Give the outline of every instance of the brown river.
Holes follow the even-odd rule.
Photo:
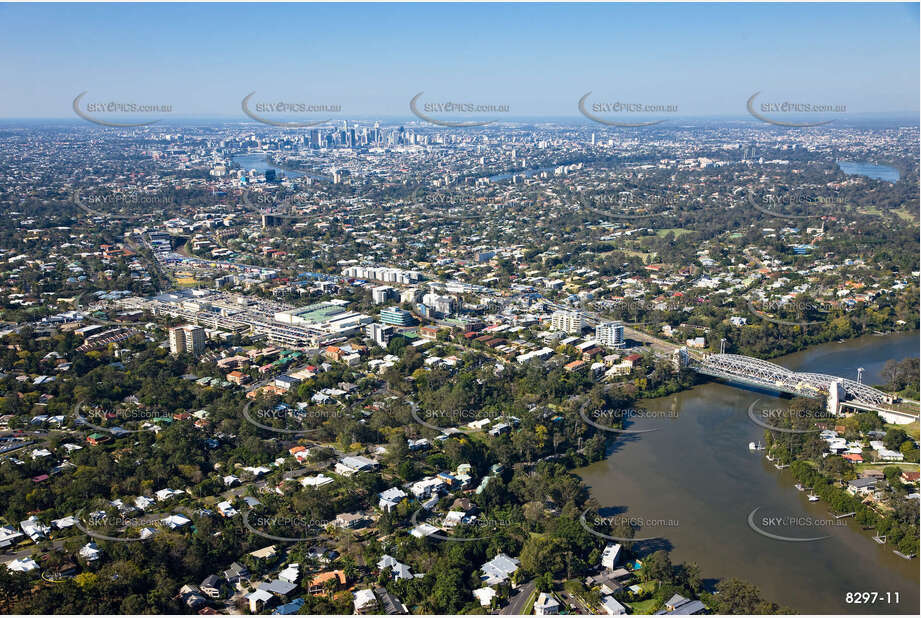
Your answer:
[[[766,598],[802,613],[919,613],[919,559],[905,560],[892,553],[892,547],[878,544],[851,519],[836,520],[823,502],[808,502],[807,491],[798,491],[788,470],[779,471],[759,453],[749,451],[749,442],[763,440],[764,430],[749,419],[746,411],[756,399],[758,407],[785,406],[790,400],[773,394],[712,382],[673,396],[639,402],[650,413],[631,422],[629,429],[657,429],[647,433],[619,437],[610,447],[607,459],[577,471],[605,511],[600,514],[645,523],[635,536],[649,539],[634,549],[669,549],[674,562],[697,562],[704,578],[739,577],[758,586]],[[824,373],[855,379],[857,366],[865,368],[864,383],[877,384],[885,361],[919,356],[919,334],[873,336],[820,346],[773,361],[791,369]],[[782,541],[756,534],[749,525],[749,515],[757,508],[756,525],[785,537],[824,539],[801,542]],[[847,603],[848,592],[877,592],[877,602],[869,604]],[[786,517],[783,528],[762,516]]]

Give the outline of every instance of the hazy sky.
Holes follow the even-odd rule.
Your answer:
[[[408,101],[421,90],[433,99],[510,106],[513,115],[577,115],[577,99],[590,90],[594,99],[677,105],[682,113],[698,115],[745,115],[745,100],[757,90],[778,98],[846,105],[849,113],[919,111],[919,4],[493,4],[204,4],[0,4],[0,117],[73,117],[70,104],[78,93],[88,91],[87,99],[173,105],[175,115],[241,115],[240,100],[254,90],[258,100],[338,104],[345,115],[408,115]]]

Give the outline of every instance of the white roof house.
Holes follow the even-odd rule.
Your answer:
[[[157,501],[162,501],[167,500],[171,498],[186,493],[182,490],[174,490],[169,488],[165,488],[154,493]],[[139,506],[138,508],[143,508]]]
[[[481,579],[486,585],[490,586],[497,585],[507,580],[518,568],[520,560],[510,557],[503,553],[499,553],[493,559],[488,562],[483,564],[480,569],[482,572]]]
[[[533,607],[535,615],[556,615],[559,613],[560,605],[558,601],[550,595],[542,591],[535,602]]]
[[[473,594],[483,607],[490,607],[493,599],[497,594],[494,588],[487,587],[483,587],[473,591]]]
[[[161,520],[166,526],[172,530],[179,528],[191,523],[190,519],[180,514],[173,514]]]
[[[51,530],[51,528],[40,521],[37,517],[34,515],[19,523],[22,530],[33,542],[37,542],[47,537]]]
[[[134,503],[137,508],[141,510],[145,510],[155,503],[155,501],[145,496],[140,496],[135,499]]]
[[[299,563],[291,563],[279,573],[278,578],[283,581],[291,583],[296,583],[299,577]]]
[[[391,556],[384,554],[377,564],[377,568],[382,571],[386,568],[390,567],[392,576],[395,579],[412,579],[413,577],[410,567],[408,565],[401,563]]]
[[[354,600],[353,600],[355,612],[358,613],[369,610],[377,606],[378,602],[372,590],[370,589],[365,589],[363,590],[359,590],[354,593]]]
[[[384,491],[379,494],[379,507],[381,510],[389,512],[401,502],[408,494],[398,487],[394,487]]]
[[[411,493],[418,498],[427,498],[440,492],[445,487],[445,483],[440,479],[436,477],[429,477],[414,483],[410,488]]]
[[[356,472],[374,469],[378,464],[376,461],[362,456],[345,456],[335,466],[336,471],[345,475],[349,475]]]
[[[430,536],[436,533],[440,530],[433,525],[426,523],[422,523],[417,526],[411,530],[410,534],[417,538],[421,538]]]
[[[300,481],[303,487],[311,487],[315,489],[325,486],[334,482],[334,479],[321,473],[315,476],[305,476]]]
[[[0,526],[0,548],[6,547],[16,542],[25,535],[11,527],[5,526]]]
[[[102,552],[94,542],[90,541],[79,550],[78,555],[90,562],[97,560],[101,557]]]
[[[261,609],[260,605],[264,606],[269,601],[274,598],[274,595],[269,591],[262,589],[257,589],[245,597],[249,603],[249,607],[252,614],[258,614]]]
[[[626,609],[612,596],[606,596],[602,598],[601,605],[607,615],[626,615]]]
[[[221,515],[226,518],[231,518],[238,514],[238,512],[232,505],[230,501],[222,501],[216,505],[216,508]]]
[[[30,558],[21,558],[6,563],[6,568],[11,571],[16,572],[28,572],[40,567],[37,562]]]

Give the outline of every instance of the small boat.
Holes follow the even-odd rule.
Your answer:
[[[757,444],[754,442],[750,442],[749,445],[749,450],[752,451],[760,451],[764,450],[765,447],[759,441]]]
[[[911,560],[916,556],[913,554],[909,554],[907,555],[899,551],[893,550],[893,553],[902,558],[907,560]]]
[[[814,502],[819,501],[819,497],[816,495],[812,493],[810,493],[807,497],[810,502]]]
[[[804,491],[804,487],[802,486],[803,485],[798,483],[793,486],[799,491]]]

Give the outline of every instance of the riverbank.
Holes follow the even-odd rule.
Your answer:
[[[917,562],[902,560],[874,542],[853,522],[830,531],[830,538],[810,543],[783,543],[760,536],[750,529],[746,520],[754,508],[770,508],[783,515],[828,518],[826,506],[808,502],[804,492],[796,491],[790,470],[778,471],[762,457],[748,451],[748,442],[762,440],[764,430],[747,419],[747,408],[757,399],[765,406],[787,407],[790,399],[716,382],[708,382],[672,396],[637,402],[649,410],[676,410],[678,415],[636,419],[629,429],[653,429],[649,433],[621,435],[608,446],[607,459],[574,471],[581,477],[605,512],[653,521],[674,521],[677,525],[659,529],[640,529],[636,537],[656,537],[639,550],[669,549],[675,562],[696,562],[707,577],[739,577],[758,586],[766,598],[803,613],[916,613],[919,605]],[[864,380],[869,383],[881,382],[879,373],[887,360],[918,356],[918,333],[868,336],[839,343],[824,344],[774,360],[789,369],[823,372],[853,377],[857,366],[865,367]],[[865,590],[900,591],[900,605],[871,607],[846,604],[845,593]]]

